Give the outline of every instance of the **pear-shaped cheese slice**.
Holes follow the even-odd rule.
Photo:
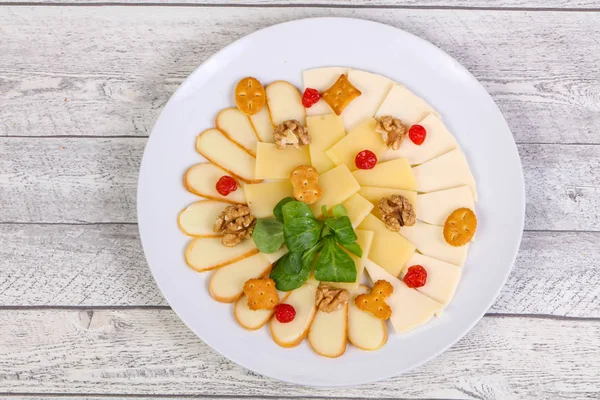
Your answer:
[[[266,182],[255,184],[246,184],[244,187],[248,204],[254,216],[258,218],[273,217],[273,210],[277,203],[284,198],[293,196],[293,188],[289,180],[280,181]]]
[[[420,252],[431,257],[459,266],[463,266],[467,255],[468,245],[457,247],[452,246],[446,242],[443,236],[443,227],[432,225],[417,221],[414,226],[405,226],[400,229],[400,233],[416,246]]]
[[[363,252],[362,257],[359,257],[352,253],[344,249],[346,252],[352,259],[354,261],[357,273],[356,281],[351,283],[341,282],[326,282],[331,286],[343,289],[352,290],[357,288],[362,280],[364,269],[364,264],[369,254],[374,236],[374,232],[360,229],[356,230],[357,239],[356,243],[360,246]]]
[[[209,284],[209,292],[214,299],[220,302],[230,303],[236,301],[243,293],[243,288],[246,281],[253,278],[259,278],[265,276],[270,270],[271,264],[260,252],[243,259],[217,269],[212,275]]]
[[[348,304],[346,304],[338,310],[331,312],[326,312],[317,310],[308,335],[308,340],[310,345],[317,354],[331,358],[335,358],[340,356],[345,352],[347,339],[348,309]]]
[[[178,224],[181,230],[186,234],[190,236],[203,237],[217,237],[222,235],[213,232],[213,227],[217,218],[226,207],[230,205],[230,204],[212,200],[203,200],[192,204],[183,210],[178,217]]]
[[[462,186],[430,193],[419,194],[416,199],[417,205],[416,209],[417,218],[422,221],[433,225],[444,226],[447,217],[455,210],[459,208],[468,208],[474,211],[474,201],[471,189],[467,186]]]
[[[268,107],[264,107],[257,113],[249,116],[250,121],[253,127],[261,142],[267,142],[271,143],[274,142],[273,134],[274,128],[271,122],[270,113],[269,115]]]
[[[288,253],[288,249],[284,245],[283,247],[273,253],[260,253],[263,254],[272,265],[286,254]]]
[[[405,157],[379,163],[373,169],[365,170],[357,170],[352,173],[360,185],[387,188],[409,190],[413,191],[417,190],[417,183],[413,171]]]
[[[238,185],[238,189],[230,193],[226,196],[221,195],[216,189],[216,184],[221,177],[225,175],[230,175],[230,173],[211,163],[204,163],[194,165],[188,169],[184,177],[184,187],[192,193],[209,199],[218,200],[234,204],[246,204],[246,198],[243,188]]]
[[[321,174],[335,167],[335,165],[325,152],[346,135],[342,119],[338,116],[334,114],[327,114],[325,115],[317,115],[307,117],[307,126],[311,139],[311,143],[309,147],[312,166]]]
[[[310,88],[315,89],[321,93],[325,91],[333,85],[342,74],[348,74],[348,68],[342,67],[323,67],[321,68],[316,68],[303,71],[303,81],[304,89]],[[333,111],[330,106],[324,100],[320,99],[317,103],[306,109],[306,113],[310,116],[315,115],[329,114],[334,112]]]
[[[355,161],[357,154],[364,150],[371,150],[378,158],[387,148],[386,144],[384,143],[380,134],[375,132],[376,121],[370,115],[354,128],[343,138],[326,151],[326,155],[331,159],[335,165],[345,164],[350,170],[356,170],[357,168]]]
[[[213,163],[248,183],[252,183],[259,182],[254,177],[256,166],[256,159],[238,145],[227,138],[220,130],[212,128],[201,133],[196,140],[196,149],[200,154]]]
[[[348,340],[355,346],[363,350],[377,350],[383,346],[387,340],[387,328],[385,322],[381,320],[369,313],[358,308],[355,303],[355,299],[358,295],[368,293],[372,290],[368,286],[361,285],[350,292],[351,296],[348,305]]]
[[[185,252],[185,258],[188,265],[193,269],[200,272],[215,269],[230,264],[248,257],[259,252],[251,239],[244,240],[236,246],[232,247],[227,247],[222,244],[220,236],[216,238],[196,238],[190,241]]]
[[[378,117],[390,115],[401,120],[405,125],[409,126],[416,124],[425,118],[429,114],[439,115],[433,108],[422,99],[403,86],[395,83],[390,90],[376,113],[376,117]]]
[[[416,289],[421,293],[440,303],[447,305],[452,299],[461,276],[461,268],[452,264],[441,261],[434,258],[423,255],[416,252],[411,259],[407,262],[403,272],[403,276],[411,266],[420,265],[427,271],[427,277],[425,285]]]
[[[420,145],[414,144],[409,138],[405,138],[398,150],[389,149],[382,157],[383,160],[391,159],[401,157],[407,158],[411,165],[416,165],[421,164],[446,153],[454,149],[458,146],[454,137],[448,130],[440,119],[433,114],[430,114],[417,123],[426,129],[426,140]]]
[[[392,314],[390,321],[396,333],[405,333],[429,321],[433,315],[440,315],[443,310],[443,304],[439,303],[420,293],[414,289],[409,288],[406,284],[390,274],[380,266],[368,259],[365,266],[372,281],[385,280],[394,286],[394,290],[391,296],[385,300],[392,310]]]
[[[287,120],[297,120],[305,127],[305,118],[306,114],[305,109],[302,103],[301,95],[297,88],[288,82],[284,81],[276,81],[265,87],[268,108],[273,126],[277,126]]]
[[[217,115],[215,124],[217,128],[223,132],[228,138],[248,151],[251,155],[256,156],[256,145],[258,141],[258,137],[249,119],[246,115],[236,108],[228,108],[223,110]]]
[[[404,190],[391,188],[384,188],[369,186],[361,186],[361,188],[358,193],[374,205],[373,214],[379,217],[378,204],[381,199],[396,194],[404,196],[413,206],[416,212],[417,204],[417,191]]]
[[[271,335],[274,341],[279,345],[283,347],[294,347],[301,343],[307,334],[315,314],[315,297],[317,285],[311,282],[308,282],[299,288],[292,291],[284,303],[292,305],[296,312],[295,318],[291,322],[285,323],[279,322],[276,318],[272,318],[270,324]]]
[[[342,203],[346,210],[349,218],[350,218],[353,228],[357,227],[371,211],[374,207],[372,203],[359,194],[355,193],[350,197]]]
[[[234,316],[238,323],[244,328],[248,330],[257,330],[266,324],[273,314],[275,310],[251,310],[248,306],[248,298],[243,294],[236,302],[234,308]],[[278,291],[280,302],[284,302],[287,297],[288,293]]]
[[[319,183],[323,191],[322,197],[316,202],[310,205],[312,211],[317,218],[322,217],[322,206],[325,205],[329,210],[335,206],[342,203],[349,198],[359,190],[360,186],[348,168],[343,164],[326,172],[319,177]]]
[[[359,70],[351,70],[348,74],[348,79],[355,87],[361,91],[361,95],[352,101],[343,111],[342,116],[347,131],[351,130],[367,117],[373,117],[392,87],[393,83],[390,79],[381,75]]]
[[[461,150],[457,148],[445,154],[413,168],[413,172],[416,179],[417,187],[417,191],[423,193],[427,193],[455,187],[466,185],[471,188],[475,201],[477,201],[476,185],[472,174],[466,159]]]
[[[272,143],[258,143],[257,148],[256,168],[255,175],[257,179],[283,179],[288,180],[292,171],[297,167],[303,165],[310,165],[309,149],[305,146],[298,149],[291,147],[287,147],[284,149],[278,149],[276,145]]]

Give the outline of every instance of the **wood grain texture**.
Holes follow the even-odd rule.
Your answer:
[[[322,16],[340,16],[370,19],[398,27],[428,40],[446,51],[469,69],[491,93],[506,117],[518,142],[539,143],[599,143],[600,122],[600,19],[597,12],[568,13],[513,11],[478,11],[433,9],[367,9],[292,7],[166,7],[157,12],[157,7],[5,7],[0,10],[0,55],[0,100],[4,105],[0,117],[0,136],[52,136],[56,135],[97,136],[148,135],[162,107],[183,79],[208,57],[236,39],[263,27],[293,19]],[[553,0],[553,4],[588,5],[586,1]],[[526,0],[513,0],[505,3],[515,7]],[[528,0],[532,4],[552,4]],[[360,4],[378,5],[378,1]]]
[[[205,345],[169,310],[84,311],[54,310],[0,311],[0,392],[101,393],[248,396],[269,396],[344,397],[349,395],[348,388],[313,388],[277,382],[246,370],[224,359]],[[351,397],[372,398],[447,398],[474,399],[542,398],[565,399],[597,398],[600,394],[599,356],[600,320],[568,321],[533,318],[486,317],[479,324],[448,352],[410,373],[378,383],[352,387]]]

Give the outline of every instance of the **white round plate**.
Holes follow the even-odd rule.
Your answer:
[[[501,113],[486,91],[468,71],[448,55],[428,42],[396,28],[364,20],[336,18],[319,18],[294,21],[266,28],[240,39],[219,52],[192,73],[171,98],[157,122],[147,143],[140,171],[137,204],[140,235],[147,260],[157,284],[173,309],[198,337],[221,354],[248,369],[283,381],[316,386],[336,386],[366,383],[397,375],[428,361],[448,348],[470,330],[492,304],[508,276],[518,251],[524,220],[524,184],[519,156],[511,133]],[[329,359],[316,355],[305,342],[293,349],[281,348],[272,342],[267,327],[253,333],[242,329],[233,318],[232,305],[215,302],[209,295],[207,284],[210,273],[200,274],[187,267],[183,255],[188,238],[179,231],[176,220],[180,210],[199,199],[184,189],[181,180],[187,168],[204,160],[193,149],[197,133],[213,126],[216,114],[222,108],[234,106],[233,93],[236,82],[246,76],[253,76],[264,82],[284,79],[302,88],[302,70],[322,66],[346,66],[382,74],[405,85],[432,105],[439,113],[464,150],[477,182],[479,195],[477,210],[480,222],[475,242],[471,244],[463,275],[455,297],[442,316],[405,335],[395,335],[390,327],[389,341],[381,350],[373,352],[361,351],[350,345],[342,358]]]

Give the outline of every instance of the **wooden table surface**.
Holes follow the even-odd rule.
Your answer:
[[[179,0],[176,5],[163,0],[0,0],[0,397],[9,399],[200,398],[237,399],[241,398],[556,399],[600,399],[600,2],[596,0],[322,0],[248,0],[228,3],[221,0]],[[220,48],[258,29],[283,21],[316,16],[348,16],[380,21],[407,30],[439,46],[468,68],[491,93],[512,129],[522,159],[527,189],[525,233],[515,268],[495,304],[470,333],[443,355],[403,376],[364,386],[328,389],[304,387],[278,382],[248,371],[221,357],[193,335],[170,309],[152,279],[142,253],[136,224],[135,197],[138,169],[145,142],[163,106],[185,77]]]

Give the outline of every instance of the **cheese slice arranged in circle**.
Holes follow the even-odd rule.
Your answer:
[[[443,236],[443,227],[432,225],[417,221],[414,226],[405,226],[400,229],[400,233],[415,245],[420,252],[428,256],[459,266],[463,266],[467,255],[468,248],[468,244],[464,246],[456,247],[449,245],[445,240]]]
[[[325,357],[334,358],[341,356],[346,351],[348,317],[348,303],[337,310],[329,313],[323,311],[317,310],[309,331],[308,338],[309,344],[316,353]]]
[[[222,244],[220,236],[217,238],[196,238],[190,241],[185,252],[185,258],[188,265],[195,270],[201,272],[218,268],[230,264],[258,253],[258,250],[251,239],[244,240],[236,246],[232,247],[227,247]]]
[[[271,264],[260,252],[256,254],[217,269],[212,275],[209,284],[209,291],[212,297],[219,302],[230,303],[236,301],[243,293],[243,288],[246,281],[253,278],[259,278],[265,276],[271,270]]]
[[[475,205],[471,189],[467,186],[460,186],[460,187],[443,190],[435,192],[426,193],[417,195],[416,201],[417,203],[417,218],[422,221],[433,225],[444,226],[447,217],[455,210],[459,208],[467,208],[474,210]]]
[[[407,160],[403,158],[400,158],[388,161],[379,163],[372,169],[366,170],[357,170],[352,173],[360,185],[387,188],[410,190],[414,191],[417,190],[417,183],[412,170]]]
[[[248,117],[236,108],[228,108],[223,110],[217,115],[215,123],[216,127],[224,133],[229,139],[242,147],[254,157],[256,154],[256,145],[258,141],[258,137],[256,134]]]
[[[368,186],[362,186],[358,193],[361,195],[375,206],[374,214],[377,215],[378,214],[377,207],[380,200],[385,197],[388,197],[394,194],[398,194],[404,196],[413,206],[416,210],[417,200],[417,192],[415,191],[406,190],[390,188],[384,188]]]
[[[214,232],[213,227],[218,217],[225,208],[231,204],[210,200],[203,200],[192,204],[183,210],[178,217],[178,224],[181,230],[186,234],[190,236],[203,237],[220,237],[221,235]]]
[[[413,170],[417,185],[417,192],[426,193],[466,185],[471,188],[475,201],[477,201],[476,185],[472,174],[466,159],[461,150],[457,148],[445,154],[416,167]]]
[[[294,307],[296,314],[293,321],[286,323],[279,322],[276,318],[272,318],[270,324],[270,330],[273,340],[279,345],[283,347],[294,347],[301,343],[306,336],[308,332],[316,311],[315,300],[317,285],[308,281],[304,285],[297,289],[293,290],[284,302]]]
[[[354,69],[349,71],[348,75],[348,79],[355,87],[361,91],[361,95],[352,101],[343,111],[342,116],[347,131],[351,130],[367,117],[373,117],[393,85],[393,81],[384,76],[364,71]]]
[[[266,182],[255,184],[248,184],[244,186],[247,200],[253,215],[258,218],[265,218],[273,216],[273,210],[277,203],[284,198],[293,196],[293,188],[289,180]]]
[[[258,143],[257,148],[257,154],[255,176],[259,179],[289,179],[291,172],[297,167],[303,165],[310,165],[309,149],[305,146],[298,149],[292,147],[288,147],[284,149],[278,149],[276,145],[272,143]]]
[[[309,147],[312,166],[321,174],[335,167],[335,165],[325,152],[344,137],[346,134],[341,117],[334,114],[320,115],[310,116],[306,118],[308,131],[311,137],[311,143]]]
[[[316,218],[322,217],[322,205],[324,205],[329,209],[333,208],[336,204],[341,204],[360,189],[359,184],[345,165],[341,165],[331,170],[326,172],[319,177],[319,183],[323,191],[322,197],[310,206]]]
[[[258,113],[249,116],[250,121],[253,127],[261,142],[267,142],[271,143],[274,142],[273,134],[274,128],[271,122],[270,113],[269,115],[268,107],[264,106]]]
[[[284,81],[276,81],[265,87],[268,108],[270,115],[272,124],[276,126],[287,120],[297,120],[305,127],[305,118],[306,114],[304,106],[302,104],[301,95],[297,88],[288,82]]]
[[[374,236],[374,232],[365,230],[358,229],[356,229],[357,239],[356,243],[360,246],[363,252],[362,257],[359,257],[352,253],[344,249],[349,256],[351,257],[355,264],[357,275],[356,281],[351,283],[343,282],[324,282],[333,287],[350,290],[358,288],[359,285],[362,280],[364,269],[364,263],[368,256],[370,251]]]
[[[392,310],[392,314],[390,321],[396,333],[405,333],[429,321],[433,315],[440,315],[444,308],[443,304],[437,302],[420,293],[414,289],[409,288],[406,284],[390,274],[380,266],[368,259],[366,265],[367,271],[373,282],[380,280],[384,280],[393,285],[394,289],[392,295],[385,300]]]
[[[243,294],[236,302],[234,308],[234,316],[238,323],[246,330],[257,330],[266,324],[273,314],[275,310],[251,310],[248,306],[248,298]],[[288,293],[278,291],[279,299],[280,297],[280,303],[284,303]]]
[[[303,79],[304,89],[309,88],[315,89],[321,93],[325,91],[333,85],[342,74],[348,74],[348,68],[342,67],[324,67],[322,68],[316,68],[303,71]],[[321,99],[316,103],[305,110],[308,116],[333,113],[333,111],[329,105],[324,100]]]
[[[211,163],[197,164],[189,168],[184,177],[184,187],[190,192],[208,199],[218,200],[234,204],[246,204],[245,192],[238,182],[238,189],[230,193],[226,196],[221,195],[216,189],[216,184],[221,177],[225,175],[230,175],[230,173]]]
[[[350,197],[345,201],[341,204],[344,206],[351,221],[353,228],[357,227],[371,211],[374,205],[362,196],[357,193]]]
[[[401,157],[407,158],[411,165],[416,165],[421,164],[446,153],[458,147],[455,138],[448,130],[440,119],[432,113],[417,123],[426,129],[426,140],[420,145],[416,145],[406,136],[398,150],[393,150],[390,148],[383,154],[382,159],[386,160]]]
[[[447,305],[452,299],[461,276],[461,268],[452,264],[444,262],[422,254],[416,253],[407,263],[402,274],[404,277],[409,267],[418,265],[422,266],[427,272],[426,284],[422,287],[416,288],[419,292],[440,303]]]
[[[403,86],[398,84],[394,84],[376,113],[376,117],[378,117],[390,115],[401,120],[406,125],[410,127],[422,120],[429,114],[433,114],[439,117],[439,114],[428,104],[422,99]]]
[[[387,328],[385,322],[381,320],[369,313],[358,308],[355,304],[355,298],[361,294],[369,293],[371,289],[365,285],[361,285],[350,292],[351,296],[348,305],[348,340],[359,349],[372,351],[380,348],[387,342]]]
[[[336,165],[344,164],[351,170],[357,170],[355,159],[358,153],[364,150],[371,150],[378,158],[388,148],[383,141],[381,135],[375,132],[376,121],[371,116],[365,119],[353,129],[342,139],[325,152],[331,161]]]
[[[288,253],[288,249],[284,245],[283,247],[273,253],[262,253],[269,262],[273,264],[281,258],[286,254]]]
[[[245,181],[249,183],[259,182],[254,177],[254,172],[256,168],[256,159],[238,145],[231,141],[218,129],[212,128],[201,133],[196,140],[196,150],[208,160]]]

